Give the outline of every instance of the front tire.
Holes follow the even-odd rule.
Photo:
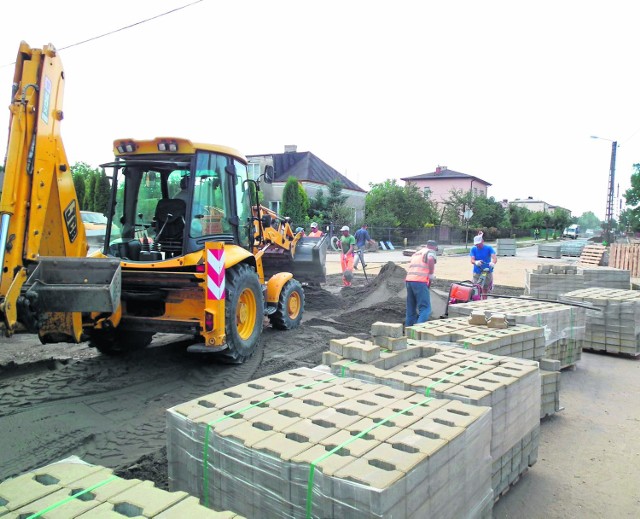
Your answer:
[[[225,326],[227,349],[221,352],[226,361],[239,364],[251,357],[255,351],[262,331],[263,311],[264,306],[261,287],[256,271],[246,264],[240,264],[227,270],[226,277]]]
[[[305,298],[302,286],[297,280],[291,278],[284,286],[281,292],[276,312],[269,316],[270,321],[273,328],[281,330],[288,330],[296,328],[300,325],[304,311],[304,306]]]
[[[124,355],[130,352],[143,349],[151,343],[154,333],[150,332],[137,332],[133,331],[121,332],[117,330],[94,330],[90,331],[89,346],[94,347],[104,355],[115,356]]]

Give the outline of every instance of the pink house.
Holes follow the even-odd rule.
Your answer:
[[[449,198],[451,190],[472,191],[474,195],[482,195],[487,196],[487,192],[488,188],[491,184],[475,176],[451,170],[444,166],[438,166],[434,172],[422,174],[410,177],[400,178],[404,181],[415,185],[425,193],[430,195],[431,200],[437,203],[441,203]]]

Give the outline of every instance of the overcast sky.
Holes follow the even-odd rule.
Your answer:
[[[640,92],[638,88],[638,24],[640,4],[627,0],[504,1],[204,0],[180,11],[94,41],[61,51],[66,80],[63,138],[70,163],[84,161],[93,166],[111,160],[113,139],[127,137],[178,136],[232,146],[247,154],[283,152],[285,144],[296,144],[299,151],[310,151],[366,189],[371,182],[433,172],[438,164],[491,182],[488,194],[499,200],[531,197],[568,208],[577,216],[588,210],[604,219],[612,143],[588,138],[596,135],[619,142],[616,175],[622,193],[628,186],[634,163],[640,162]],[[193,0],[113,0],[107,1],[35,0],[0,3],[0,99],[9,106],[14,59],[21,39],[37,48],[51,41],[58,49],[188,4]],[[9,110],[0,119],[0,143],[5,151]]]

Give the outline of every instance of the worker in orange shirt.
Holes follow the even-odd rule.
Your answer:
[[[323,232],[318,229],[318,225],[316,222],[312,222],[310,226],[311,230],[307,236],[311,237],[318,238],[323,236]]]

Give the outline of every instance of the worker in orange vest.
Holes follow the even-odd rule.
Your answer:
[[[430,285],[435,276],[435,267],[437,260],[437,256],[438,244],[433,240],[429,240],[425,246],[412,255],[405,280],[407,295],[406,316],[405,323],[406,327],[427,321],[431,314]]]

